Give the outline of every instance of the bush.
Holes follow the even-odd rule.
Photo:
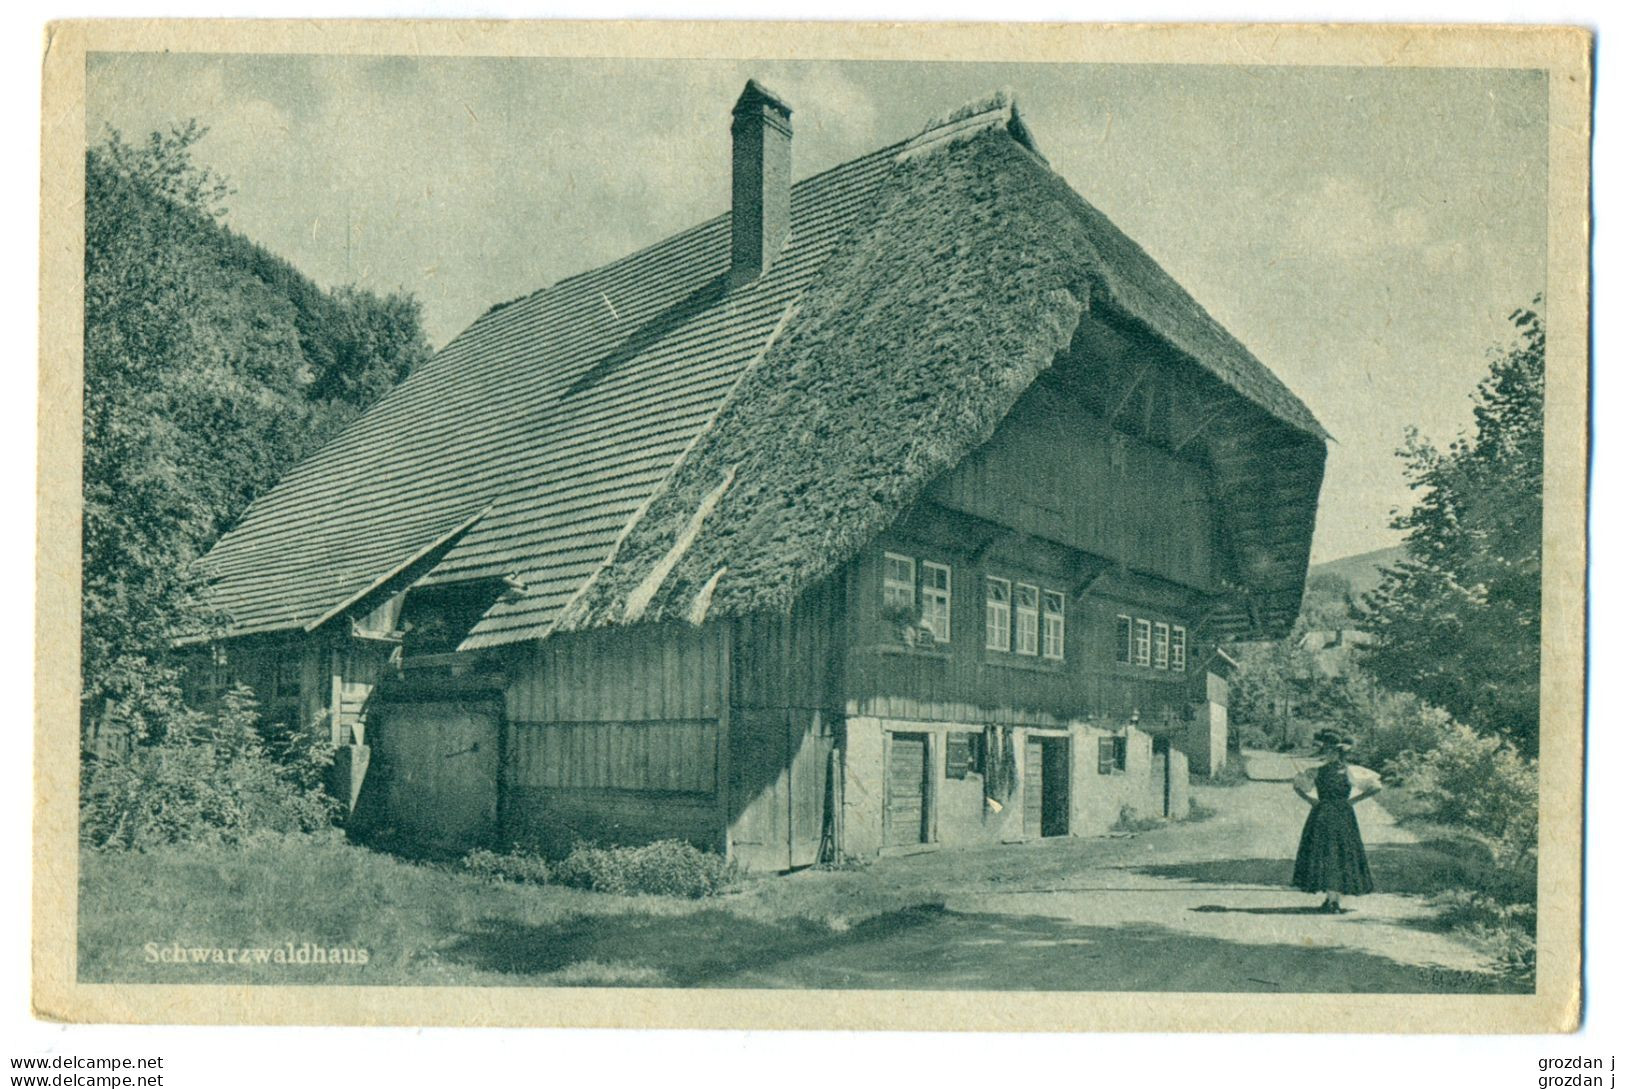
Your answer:
[[[519,848],[515,848],[504,854],[484,849],[476,849],[464,857],[463,865],[470,873],[483,878],[541,885],[548,884],[551,879],[550,869],[544,858]]]
[[[1444,739],[1452,723],[1447,713],[1424,704],[1414,696],[1387,692],[1366,678],[1360,676],[1355,700],[1358,711],[1357,718],[1350,728],[1356,739],[1356,746],[1349,758],[1355,762],[1387,774],[1398,771],[1397,762],[1406,754],[1426,755],[1436,749]]]
[[[1193,798],[1189,804],[1185,822],[1204,822],[1217,816],[1219,811],[1215,808]]]
[[[703,851],[684,841],[664,840],[640,847],[598,847],[579,843],[566,858],[551,868],[552,878],[562,884],[596,891],[625,895],[642,894],[697,898],[715,895],[735,885],[738,880],[737,866],[714,853]]]
[[[1506,741],[1481,735],[1463,724],[1450,722],[1441,729],[1436,748],[1425,754],[1407,753],[1394,761],[1394,770],[1427,806],[1430,819],[1464,829],[1485,840],[1497,864],[1513,876],[1533,879],[1538,836],[1538,762],[1524,757]]]
[[[1112,830],[1116,832],[1135,833],[1149,831],[1160,827],[1163,823],[1160,819],[1154,818],[1142,817],[1137,809],[1130,805],[1124,805],[1120,807],[1119,817]]]
[[[331,751],[306,754],[305,763],[291,771],[273,760],[260,733],[257,709],[249,689],[239,686],[224,697],[220,711],[213,717],[181,710],[167,723],[161,741],[136,746],[126,755],[101,759],[85,764],[81,794],[80,839],[90,847],[137,850],[178,843],[239,843],[259,834],[310,832],[332,824],[334,804],[312,780],[331,758]]]
[[[1247,775],[1243,756],[1238,753],[1231,753],[1225,764],[1214,774],[1199,779],[1200,785],[1227,788],[1245,785],[1251,781]]]

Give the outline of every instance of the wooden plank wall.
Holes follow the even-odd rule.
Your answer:
[[[343,637],[337,652],[340,673],[339,682],[335,687],[339,702],[337,714],[337,737],[340,744],[366,744],[367,715],[372,694],[387,672],[391,645],[381,642]]]
[[[929,497],[947,507],[1127,565],[1140,572],[1201,589],[1212,585],[1215,573],[1212,473],[1194,460],[1178,457],[1143,440],[1115,431],[1102,419],[1041,383],[1025,393],[993,438],[927,491]]]
[[[718,779],[718,727],[715,719],[633,722],[517,723],[507,754],[513,782],[540,788],[597,789],[682,792],[710,795],[715,792]]]
[[[678,837],[715,850],[723,848],[723,732],[728,630],[721,622],[696,628],[685,624],[655,625],[560,635],[537,645],[512,673],[507,691],[504,782],[504,835],[560,855],[578,842],[635,843]]]
[[[606,629],[559,635],[535,645],[529,660],[516,670],[508,688],[507,711],[510,722],[623,722],[717,718],[722,701],[725,628],[720,622],[696,628],[682,623]]]

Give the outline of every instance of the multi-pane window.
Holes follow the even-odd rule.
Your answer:
[[[883,603],[885,611],[912,614],[915,604],[915,566],[913,558],[888,552],[884,556]]]
[[[1188,632],[1186,627],[1165,622],[1119,614],[1116,618],[1114,656],[1119,663],[1183,673],[1188,669],[1189,642]]]
[[[1134,664],[1142,666],[1149,666],[1151,661],[1151,622],[1143,618],[1136,618],[1135,627]]]
[[[1057,660],[1064,660],[1065,632],[1065,598],[1063,594],[1055,591],[1043,590],[1042,595],[1042,656],[1048,659]]]
[[[1009,652],[1011,644],[1011,583],[1006,579],[988,576],[985,582],[986,622],[986,649]]]
[[[949,643],[951,636],[951,570],[949,566],[924,560],[922,564],[921,587],[922,625],[930,630],[937,643]]]
[[[1015,616],[1016,620],[1016,654],[1037,656],[1039,652],[1039,590],[1037,586],[1019,582],[1016,586]]]

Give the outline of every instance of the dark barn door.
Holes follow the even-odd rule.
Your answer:
[[[884,846],[915,845],[926,842],[928,748],[925,734],[889,734],[886,776]]]
[[[373,828],[390,831],[421,847],[445,851],[461,851],[493,842],[497,836],[500,735],[503,715],[501,703],[483,700],[382,703],[372,714],[369,733],[375,752],[362,793]]]
[[[1028,837],[1065,836],[1069,831],[1070,783],[1069,739],[1029,737],[1025,751],[1024,830]]]

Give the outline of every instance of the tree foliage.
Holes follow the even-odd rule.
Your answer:
[[[194,562],[259,493],[429,355],[416,301],[405,295],[380,296],[354,288],[320,289],[287,263],[222,224],[227,185],[192,160],[191,149],[206,131],[193,124],[131,144],[113,132],[86,153],[83,465],[82,709],[88,721],[116,717],[139,737],[155,737],[176,707],[175,676],[162,662],[175,637],[209,629]]]
[[[1475,430],[1441,450],[1412,429],[1400,451],[1410,487],[1419,494],[1411,510],[1395,515],[1394,527],[1405,531],[1406,557],[1384,572],[1383,581],[1358,610],[1358,623],[1377,638],[1362,664],[1380,684],[1416,695],[1465,723],[1509,741],[1528,756],[1538,753],[1545,326],[1537,309],[1525,307],[1510,315],[1516,340],[1490,354],[1489,374],[1479,385],[1474,404]]]

